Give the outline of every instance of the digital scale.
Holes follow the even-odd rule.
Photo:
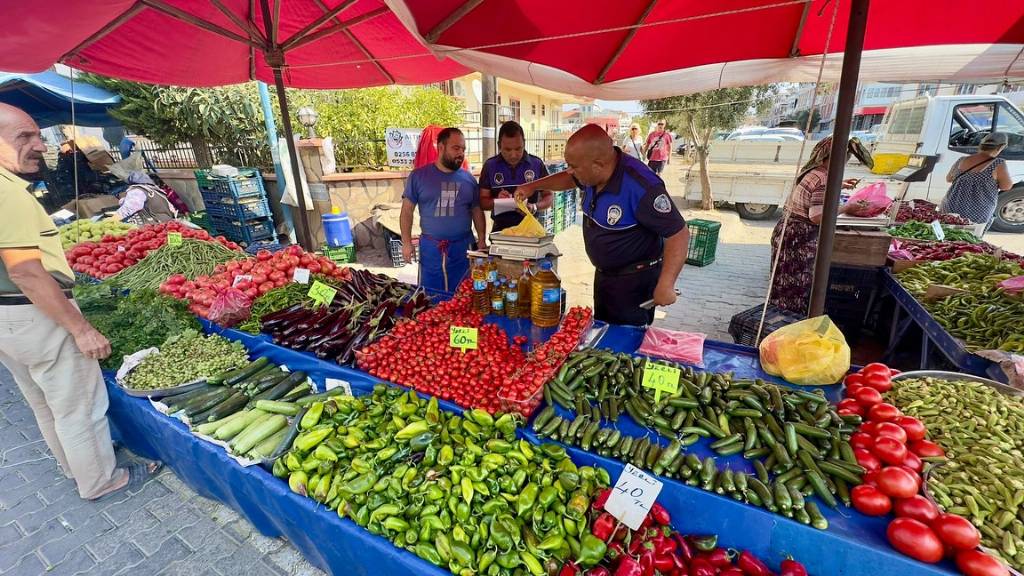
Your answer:
[[[491,243],[489,255],[506,259],[522,261],[527,260],[535,261],[549,258],[554,263],[561,254],[553,241],[554,235],[547,235],[538,238],[528,237],[509,236],[499,233],[490,233],[489,239]]]

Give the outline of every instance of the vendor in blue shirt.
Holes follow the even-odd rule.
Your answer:
[[[499,130],[497,144],[500,153],[486,160],[481,171],[479,180],[480,192],[480,202],[482,209],[492,211],[493,228],[495,232],[518,225],[524,219],[524,214],[515,209],[497,214],[493,213],[495,199],[511,199],[517,186],[546,177],[548,172],[542,159],[525,152],[525,136],[522,128],[516,121],[509,121],[502,124]],[[533,212],[550,207],[553,202],[553,194],[549,191],[536,191],[527,200],[528,207]]]
[[[438,157],[435,163],[415,170],[409,175],[404,193],[400,219],[403,257],[406,262],[411,262],[413,253],[412,232],[414,209],[419,208],[421,233],[419,243],[419,283],[425,287],[452,293],[469,273],[467,251],[475,248],[486,249],[486,221],[480,206],[479,190],[476,181],[470,173],[462,169],[465,153],[465,141],[463,133],[459,129],[450,127],[441,131],[437,136]],[[477,241],[473,237],[472,227],[477,230]]]
[[[663,180],[639,160],[623,153],[600,126],[587,125],[573,134],[567,142],[565,153],[568,170],[517,188],[516,198],[525,198],[539,188],[564,189],[577,185],[584,190],[583,204],[584,218],[583,230],[586,252],[596,268],[594,286],[595,318],[611,323],[631,325],[650,325],[654,318],[654,308],[644,309],[640,305],[652,299],[655,306],[667,306],[676,302],[675,284],[686,260],[689,233],[684,220],[668,193]]]

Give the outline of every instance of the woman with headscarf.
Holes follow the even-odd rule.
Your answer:
[[[828,136],[817,144],[812,151],[809,159],[802,169],[785,207],[787,214],[777,223],[772,236],[772,263],[778,261],[771,289],[770,303],[779,308],[800,314],[807,314],[818,242],[819,228],[823,213],[829,160],[832,147],[832,137]],[[857,138],[852,138],[846,150],[846,155],[854,154],[869,168],[873,163],[870,153]],[[853,188],[857,180],[845,180],[843,188]],[[841,207],[838,212],[843,213],[846,207]]]
[[[120,206],[113,216],[114,219],[140,225],[165,222],[175,219],[178,215],[178,211],[161,188],[156,185],[149,176],[142,172],[135,171],[130,173],[127,180],[129,185],[120,198]]]

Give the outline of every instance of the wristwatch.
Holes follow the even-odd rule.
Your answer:
[[[533,203],[528,203],[527,206],[531,213],[535,214],[537,211],[537,204]]]

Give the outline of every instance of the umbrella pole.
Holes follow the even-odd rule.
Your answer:
[[[280,107],[282,119],[282,127],[290,158],[291,170],[296,192],[298,207],[298,213],[293,219],[295,230],[300,244],[305,250],[310,251],[314,249],[306,214],[305,194],[302,182],[302,175],[295,146],[283,78],[280,68],[274,67],[273,71],[276,91]]]
[[[833,249],[838,207],[847,157],[847,149],[857,86],[870,0],[852,0],[839,89],[832,149],[829,160],[826,190],[816,256],[810,302],[809,317],[821,316],[824,312]]]

